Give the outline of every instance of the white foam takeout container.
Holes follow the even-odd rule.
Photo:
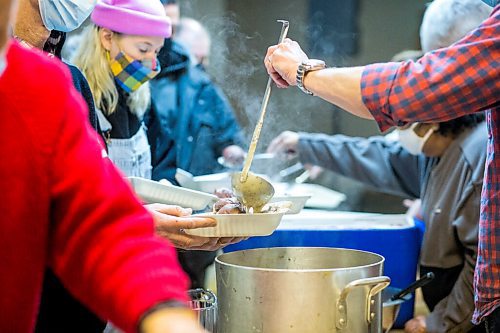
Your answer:
[[[144,201],[147,203],[161,203],[165,204],[178,205],[185,208],[191,208],[194,210],[202,210],[209,206],[213,205],[218,199],[215,195],[176,186],[163,184],[152,180],[138,177],[128,177],[136,194]]]
[[[205,237],[239,237],[266,236],[272,234],[280,223],[285,211],[279,212],[260,213],[250,214],[223,214],[207,213],[197,214],[194,216],[203,216],[213,218],[217,221],[217,226],[213,227],[193,229],[185,229],[184,231],[190,235]]]
[[[272,199],[271,198],[270,203],[278,202],[287,201],[291,202],[291,206],[290,208],[286,214],[299,214],[306,204],[306,202],[312,197],[309,195],[274,195]]]
[[[282,183],[273,183],[276,192],[274,197],[281,197],[280,200],[294,201],[291,199],[286,198],[288,197],[292,198],[295,196],[311,196],[305,203],[306,208],[324,209],[329,210],[337,208],[346,198],[345,194],[338,192],[317,184],[303,183],[304,184]]]

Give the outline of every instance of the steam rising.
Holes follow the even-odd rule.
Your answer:
[[[200,20],[211,33],[212,43],[209,71],[213,79],[223,90],[236,112],[240,124],[249,142],[260,113],[260,109],[265,87],[268,77],[263,64],[263,60],[268,46],[276,43],[281,27],[279,23],[269,25],[274,31],[262,31],[260,26],[246,27],[233,12],[222,16],[220,12],[218,15],[204,16]],[[284,130],[294,130],[318,132],[331,132],[335,114],[331,111],[332,106],[318,99],[307,96],[295,88],[282,90],[273,85],[271,96],[259,144],[258,151],[264,151],[271,140]],[[293,18],[278,17],[275,19],[289,19],[291,23],[289,35],[294,39],[309,33],[310,28],[294,24]],[[313,117],[319,120],[319,124],[313,124]],[[307,49],[307,43],[298,41]]]

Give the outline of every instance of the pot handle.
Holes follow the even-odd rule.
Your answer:
[[[346,285],[342,290],[339,298],[337,302],[337,318],[336,325],[338,329],[344,329],[347,325],[347,295],[355,288],[365,286],[371,286],[368,293],[366,303],[366,320],[369,325],[375,316],[375,313],[372,308],[375,303],[373,297],[387,287],[390,283],[390,278],[386,276],[380,276],[378,277],[366,278],[355,280]]]

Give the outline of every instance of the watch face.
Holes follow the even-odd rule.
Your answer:
[[[308,68],[307,66],[308,70],[319,69],[325,68],[326,66],[325,62],[321,60],[315,59],[309,59],[308,63],[307,61]]]
[[[307,72],[312,71],[323,69],[327,66],[326,65],[325,62],[320,60],[314,59],[309,59],[309,60],[300,64],[297,69],[297,73],[296,78],[297,86],[300,90],[309,95],[313,95],[313,93],[306,88],[303,84],[304,76],[305,76]]]

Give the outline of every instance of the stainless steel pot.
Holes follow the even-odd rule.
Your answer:
[[[239,251],[220,255],[216,259],[217,292],[219,301],[218,318],[218,333],[244,333],[248,332],[263,333],[326,333],[332,332],[361,333],[382,333],[381,320],[381,300],[379,292],[389,284],[390,279],[382,275],[384,258],[377,254],[355,250],[328,248],[295,248],[270,248]]]

